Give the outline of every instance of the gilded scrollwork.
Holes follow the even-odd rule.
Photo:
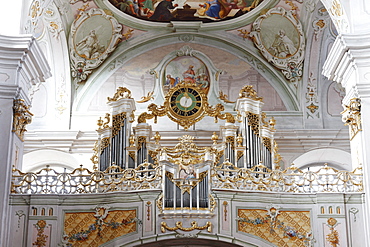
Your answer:
[[[210,200],[210,212],[213,212],[216,207],[217,203],[213,195],[211,194],[209,194]]]
[[[151,99],[155,99],[153,97],[154,91],[150,91],[146,96],[141,97],[141,100],[135,102],[140,103],[144,103],[150,101]]]
[[[264,100],[263,99],[262,97],[258,97],[257,92],[254,90],[252,85],[245,85],[239,92],[239,98],[249,98],[253,100],[260,101]]]
[[[108,113],[106,113],[105,118],[104,116],[105,121],[100,117],[97,121],[98,128],[99,130],[103,129],[107,129],[109,128],[110,118],[110,114]]]
[[[100,153],[103,152],[104,149],[108,147],[110,143],[110,138],[108,137],[106,137],[102,139],[100,145]]]
[[[304,172],[294,167],[289,167],[284,170],[277,169],[271,170],[262,165],[258,165],[251,168],[239,168],[227,161],[211,169],[211,178],[212,188],[221,189],[236,189],[244,191],[263,191],[299,193],[330,192],[363,192],[363,179],[362,168],[359,167],[352,171],[342,171],[326,166],[315,172],[310,171]],[[66,193],[70,194],[91,193],[101,193],[113,191],[122,191],[156,189],[161,188],[162,184],[162,173],[161,166],[148,163],[144,163],[133,169],[123,169],[117,166],[110,166],[106,171],[89,171],[88,169],[80,167],[70,173],[66,172],[57,172],[49,167],[41,169],[40,171],[33,173],[32,172],[24,173],[14,167],[12,171],[13,175],[11,193],[16,194],[40,193],[47,194]],[[51,184],[46,182],[41,184],[37,181],[49,181],[49,176],[58,179]],[[208,174],[204,173],[200,173],[197,179],[202,179]],[[165,174],[173,181],[173,173]],[[210,203],[212,209],[212,196],[210,196]],[[216,158],[216,165],[219,159],[220,158]],[[218,156],[223,155],[220,151]],[[160,200],[156,200],[158,205]]]
[[[94,144],[93,150],[94,154],[93,155],[90,159],[94,165],[97,165],[99,162],[99,156],[98,156],[100,152],[99,151],[99,144],[98,146],[99,142],[97,140]]]
[[[163,213],[163,192],[156,201],[156,205],[158,209],[160,212],[161,213]]]
[[[124,112],[121,113],[116,115],[115,114],[112,118],[112,137],[116,136],[119,132],[123,126],[125,126],[126,113]]]
[[[187,166],[196,164],[204,162],[204,156],[207,152],[214,153],[217,151],[212,148],[206,147],[198,147],[193,141],[194,137],[189,135],[185,135],[179,138],[179,142],[174,148],[166,147],[163,148],[159,151],[165,151],[168,157],[169,161],[178,165]]]
[[[238,29],[240,30],[236,30],[238,31],[240,36],[244,38],[243,39],[251,38],[250,37],[250,32],[245,29]]]
[[[264,146],[265,146],[271,153],[272,149],[271,139],[267,137],[263,137],[262,139],[263,139],[262,141]]]
[[[169,227],[166,222],[161,222],[161,232],[164,233],[167,231],[165,230],[172,231],[180,230],[184,231],[203,230],[207,229],[208,233],[212,231],[212,223],[208,221],[204,226],[198,226],[198,224],[196,221],[192,221],[191,223],[191,227],[183,227],[182,223],[181,221],[177,221],[175,224],[175,227]]]
[[[279,166],[280,168],[280,162],[282,161],[282,157],[281,156],[278,152],[279,148],[277,143],[274,139],[273,147],[274,159],[274,163],[276,166],[276,168],[277,170]]]
[[[126,32],[122,35],[125,41],[126,41],[133,36],[134,29],[129,28]]]
[[[259,136],[260,122],[260,116],[257,114],[251,112],[247,112],[246,116],[248,123],[249,127],[250,125],[254,133],[258,136]]]
[[[16,99],[18,100],[14,100],[13,111],[13,125],[12,130],[23,142],[24,134],[27,130],[26,129],[26,125],[31,123],[33,114],[29,111],[29,106],[26,106],[24,100],[20,99]]]
[[[220,119],[225,120],[230,123],[235,123],[235,118],[230,112],[222,113],[224,110],[224,106],[218,103],[215,107],[208,105],[208,100],[206,95],[200,87],[190,83],[182,82],[170,89],[168,93],[166,94],[164,103],[161,107],[153,103],[148,106],[148,110],[150,113],[145,112],[141,114],[138,118],[138,123],[144,123],[148,120],[154,118],[154,123],[157,123],[157,117],[161,117],[166,115],[170,119],[186,129],[193,125],[207,115],[215,118],[215,123]],[[173,94],[176,92],[180,92],[183,87],[187,95],[189,93],[188,89],[199,94],[199,102],[201,102],[199,106],[194,107],[196,114],[192,115],[187,112],[182,115],[177,113],[175,114],[173,109],[177,106],[173,101]],[[179,113],[181,111],[177,109]]]
[[[358,98],[354,98],[350,100],[350,104],[348,105],[344,105],[344,111],[341,112],[342,116],[342,120],[345,124],[349,126],[350,132],[350,139],[352,140],[357,133],[362,130],[361,123],[361,100]]]
[[[120,99],[132,99],[131,92],[130,90],[125,87],[119,87],[113,97],[113,98],[108,97],[107,99],[109,102],[114,101],[118,101]]]
[[[363,190],[363,185],[362,168],[357,168],[351,172],[338,170],[325,165],[324,167],[315,172],[308,171],[304,172],[294,167],[289,167],[284,170],[271,170],[263,165],[257,165],[251,168],[239,168],[230,162],[226,161],[221,164],[213,168],[211,176],[213,178],[212,183],[213,188],[228,189],[234,189],[250,191],[260,191],[291,192],[299,193],[322,192],[336,192],[348,190],[359,192]],[[353,187],[347,186],[351,183]]]
[[[225,142],[228,143],[229,143],[230,147],[233,149],[235,149],[235,137],[233,136],[227,136]]]
[[[235,101],[232,101],[228,100],[228,95],[225,94],[221,91],[219,91],[219,98],[225,102],[226,103],[235,103]]]

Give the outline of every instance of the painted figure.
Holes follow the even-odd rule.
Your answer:
[[[193,69],[194,66],[190,65],[188,69],[189,70],[186,70],[183,74],[184,81],[187,83],[195,83],[195,71]]]
[[[175,85],[176,81],[174,78],[173,79],[169,73],[166,77],[166,81],[165,84],[170,86],[170,88],[174,87],[176,84]]]
[[[269,49],[269,50],[273,56],[280,57],[286,58],[285,57],[291,56],[295,53],[296,49],[293,42],[290,38],[286,36],[285,31],[281,29],[275,36],[275,40],[274,41]]]
[[[207,16],[216,18],[220,18],[219,13],[221,9],[221,7],[218,0],[211,0],[209,1],[208,1],[204,4],[208,5],[208,7],[205,13]]]
[[[136,12],[134,2],[130,0],[123,0],[123,1],[118,3],[117,6],[120,10],[128,14],[135,15],[136,15]]]
[[[98,39],[96,35],[95,30],[91,30],[89,34],[84,38],[76,44],[76,50],[80,56],[89,59],[95,58],[105,51],[105,49],[104,45],[100,45]]]
[[[159,3],[155,10],[153,14],[149,19],[151,20],[164,21],[169,21],[173,19],[173,17],[170,11],[170,9],[175,9],[173,8],[177,7],[177,4],[173,5],[173,0],[163,0],[163,1]]]
[[[202,89],[206,89],[209,85],[209,83],[208,76],[204,74],[200,74],[197,78],[197,83]]]

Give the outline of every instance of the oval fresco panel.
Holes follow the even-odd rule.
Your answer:
[[[109,2],[121,11],[137,18],[152,21],[166,22],[179,20],[182,21],[199,21],[208,22],[232,19],[233,18],[246,14],[259,5],[264,0],[109,0]]]
[[[102,55],[107,49],[111,41],[111,37],[113,32],[113,28],[110,21],[100,15],[94,15],[84,21],[78,26],[75,34],[74,39],[76,43],[74,48],[76,52],[79,56],[89,60],[95,59]]]
[[[169,91],[169,89],[175,86],[180,82],[184,81],[186,83],[193,83],[201,87],[207,95],[209,89],[210,83],[209,72],[205,64],[197,58],[189,56],[181,56],[183,57],[178,57],[170,61],[167,65],[165,69],[163,81],[162,86],[163,86],[163,90],[165,94]]]
[[[261,23],[261,37],[262,43],[268,52],[273,56],[282,59],[286,58],[290,56],[294,56],[298,50],[300,41],[298,32],[296,28],[292,22],[286,18],[280,15],[273,14],[268,18],[264,19]],[[280,29],[277,29],[277,23],[279,24]]]

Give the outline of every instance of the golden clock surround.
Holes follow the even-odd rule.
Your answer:
[[[218,103],[215,107],[209,106],[207,96],[201,88],[193,83],[189,83],[181,82],[174,87],[170,89],[168,93],[166,94],[163,106],[158,107],[156,104],[149,104],[148,109],[152,113],[143,112],[138,118],[138,123],[145,123],[147,119],[152,119],[153,117],[156,124],[158,116],[163,116],[167,115],[171,120],[177,123],[181,126],[186,130],[207,115],[215,118],[215,123],[218,119],[226,119],[226,121],[231,123],[235,123],[235,117],[230,113],[220,113],[224,110],[224,106]],[[195,93],[194,97],[199,104],[197,106],[197,112],[193,114],[186,114],[182,115],[171,107],[175,106],[178,107],[174,101],[179,100],[178,97],[181,93],[189,92],[190,91]],[[178,94],[175,92],[179,92]]]
[[[192,125],[201,120],[204,116],[204,106],[208,101],[207,96],[200,87],[194,84],[190,83],[180,83],[174,87],[169,90],[165,97],[165,101],[164,105],[167,106],[168,112],[167,116],[173,121],[177,123],[186,129],[187,129]],[[189,106],[187,102],[186,105],[182,105],[184,102],[180,102],[185,98],[191,100]]]

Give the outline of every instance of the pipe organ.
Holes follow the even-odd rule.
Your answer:
[[[118,167],[127,171],[130,176],[136,176],[143,181],[143,174],[149,178],[158,172],[162,182],[162,195],[158,200],[158,204],[163,215],[168,215],[180,213],[211,214],[215,206],[215,201],[211,192],[214,178],[227,180],[240,171],[262,165],[266,169],[275,169],[274,148],[275,119],[266,120],[266,114],[261,111],[263,105],[262,98],[258,97],[252,86],[245,86],[241,91],[235,105],[235,111],[223,113],[224,108],[220,103],[214,107],[208,105],[207,97],[201,93],[197,86],[179,83],[175,88],[170,97],[166,96],[164,105],[159,107],[153,104],[148,107],[150,113],[144,112],[138,118],[137,125],[132,127],[135,102],[127,88],[119,88],[113,98],[108,98],[108,104],[111,109],[111,113],[106,115],[104,120],[100,118],[98,122],[98,130],[99,138],[95,147],[95,154],[92,160],[101,171]],[[183,135],[187,128],[207,115],[222,120],[226,120],[218,133],[214,132],[210,137],[209,144],[202,147],[197,147],[195,138],[186,134],[179,138],[178,144],[174,146],[162,146],[160,133],[152,131],[152,127],[145,120],[165,116],[184,125]],[[170,107],[176,109],[175,114],[182,114],[179,120],[168,113]],[[194,117],[190,115],[196,113]]]

